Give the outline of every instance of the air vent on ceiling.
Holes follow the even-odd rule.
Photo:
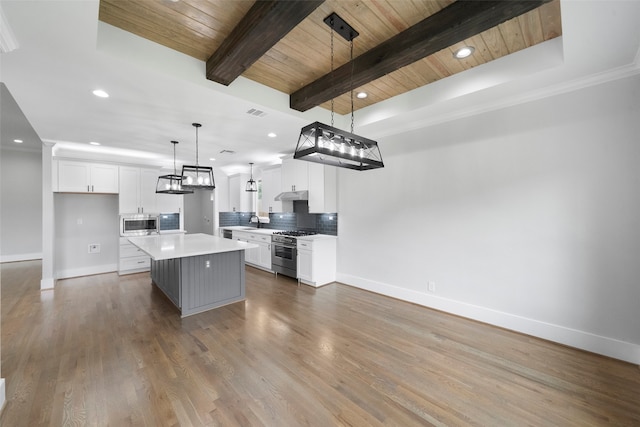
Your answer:
[[[265,115],[268,114],[263,111],[253,108],[252,108],[247,111],[247,114],[258,117],[262,117],[267,116]]]
[[[232,150],[230,150],[224,149],[220,151],[220,154],[235,154],[236,152]]]

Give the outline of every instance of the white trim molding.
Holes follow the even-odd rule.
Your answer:
[[[12,30],[9,24],[5,18],[5,15],[0,4],[0,54],[4,53],[8,53],[18,48],[18,43]]]
[[[0,263],[19,262],[21,261],[36,260],[42,259],[42,252],[37,253],[18,254],[10,255],[6,255],[0,256]]]
[[[56,275],[57,279],[61,279],[77,277],[93,275],[113,272],[117,272],[118,267],[117,264],[107,264],[105,265],[100,265],[96,266],[73,269],[62,270],[58,271]]]
[[[636,364],[640,364],[640,345],[622,341],[528,318],[450,299],[435,296],[355,276],[344,274],[338,274],[338,282],[351,286],[420,305],[521,333],[580,349]]]
[[[54,289],[55,284],[55,280],[52,278],[46,278],[41,279],[41,284],[40,289],[43,290],[49,290]]]
[[[0,378],[0,414],[4,408],[6,401],[5,381],[5,379],[4,378]]]

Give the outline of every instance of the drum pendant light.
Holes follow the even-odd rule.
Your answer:
[[[198,130],[202,125],[198,123],[192,123],[196,130],[196,165],[183,165],[182,172],[182,187],[186,189],[193,190],[200,189],[211,190],[215,189],[215,185],[212,168],[208,166],[200,166],[198,162]]]
[[[182,176],[176,174],[176,164],[175,160],[176,156],[176,146],[178,143],[178,141],[171,141],[173,148],[173,159],[174,173],[172,174],[164,175],[159,177],[156,188],[156,193],[167,194],[175,194],[177,195],[194,193],[190,190],[185,190],[182,186]]]
[[[256,181],[253,178],[252,172],[252,168],[254,163],[250,163],[251,167],[251,176],[249,181],[247,181],[246,186],[246,192],[257,192],[258,190]]]

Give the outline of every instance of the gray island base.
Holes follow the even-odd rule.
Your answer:
[[[229,304],[245,300],[245,250],[257,245],[201,234],[184,235],[179,234],[130,238],[129,241],[151,257],[151,280],[180,310],[182,317],[188,316]]]

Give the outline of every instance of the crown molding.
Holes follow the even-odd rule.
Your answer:
[[[448,122],[454,121],[481,114],[531,102],[591,87],[640,74],[640,49],[634,61],[629,64],[598,73],[578,78],[542,88],[504,98],[497,101],[484,103],[469,108],[432,116],[426,120],[422,118],[418,120],[403,123],[402,132],[413,131]],[[398,130],[393,127],[389,127],[383,132],[376,133],[375,137],[379,139],[396,134]]]
[[[5,14],[0,4],[0,53],[8,53],[18,48],[19,45],[9,24],[5,18]]]

